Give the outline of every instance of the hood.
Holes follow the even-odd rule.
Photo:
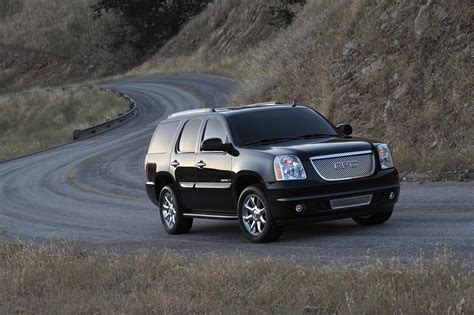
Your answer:
[[[296,155],[299,157],[304,159],[317,156],[342,153],[360,151],[372,150],[372,141],[366,139],[350,137],[346,138],[334,137],[329,138],[307,139],[296,140],[255,146],[252,148],[274,155],[282,155],[287,154]]]

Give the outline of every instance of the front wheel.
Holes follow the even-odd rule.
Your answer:
[[[165,186],[162,190],[160,194],[159,202],[160,208],[160,215],[162,223],[167,233],[172,234],[181,234],[188,233],[192,226],[193,222],[193,218],[190,218],[183,216],[183,212],[178,199],[171,186]]]
[[[271,214],[265,195],[257,186],[250,186],[241,193],[238,203],[238,216],[241,229],[246,238],[253,242],[258,243],[268,242],[276,240],[280,237],[283,231],[283,227],[277,225]]]
[[[361,225],[367,226],[370,225],[379,225],[384,223],[388,220],[389,220],[393,212],[393,206],[391,206],[386,209],[387,211],[380,213],[365,216],[353,217],[353,220],[357,223]]]

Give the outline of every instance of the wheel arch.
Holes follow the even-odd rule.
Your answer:
[[[170,173],[166,172],[157,172],[156,174],[154,184],[155,182],[155,192],[158,199],[161,191],[164,187],[168,185],[172,185],[176,182],[174,178]]]
[[[247,187],[254,185],[259,186],[265,193],[265,187],[263,179],[258,173],[250,171],[245,171],[237,174],[235,178],[232,192],[235,206],[237,207],[239,197],[243,190]]]

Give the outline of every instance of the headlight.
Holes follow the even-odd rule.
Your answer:
[[[275,176],[278,181],[293,180],[297,180],[306,179],[306,174],[303,166],[300,160],[297,156],[287,155],[282,155],[280,156],[276,156],[274,160],[274,166]]]
[[[387,144],[377,144],[376,146],[378,151],[380,162],[381,167],[382,169],[386,169],[393,168],[394,166],[392,157],[389,149]]]

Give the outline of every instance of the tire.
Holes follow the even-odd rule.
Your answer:
[[[241,230],[247,239],[255,243],[263,243],[277,240],[283,232],[283,227],[277,225],[271,214],[265,195],[261,189],[255,186],[248,186],[240,195],[238,203],[238,218]]]
[[[364,226],[377,225],[383,224],[384,223],[388,220],[389,220],[393,212],[394,207],[393,206],[389,206],[385,212],[374,214],[367,216],[365,216],[353,217],[353,220],[357,223]]]
[[[172,187],[173,186],[166,186],[160,191],[159,204],[159,209],[161,221],[166,232],[173,235],[182,234],[188,233],[191,230],[193,222],[193,218],[184,217],[183,214],[182,207]]]

